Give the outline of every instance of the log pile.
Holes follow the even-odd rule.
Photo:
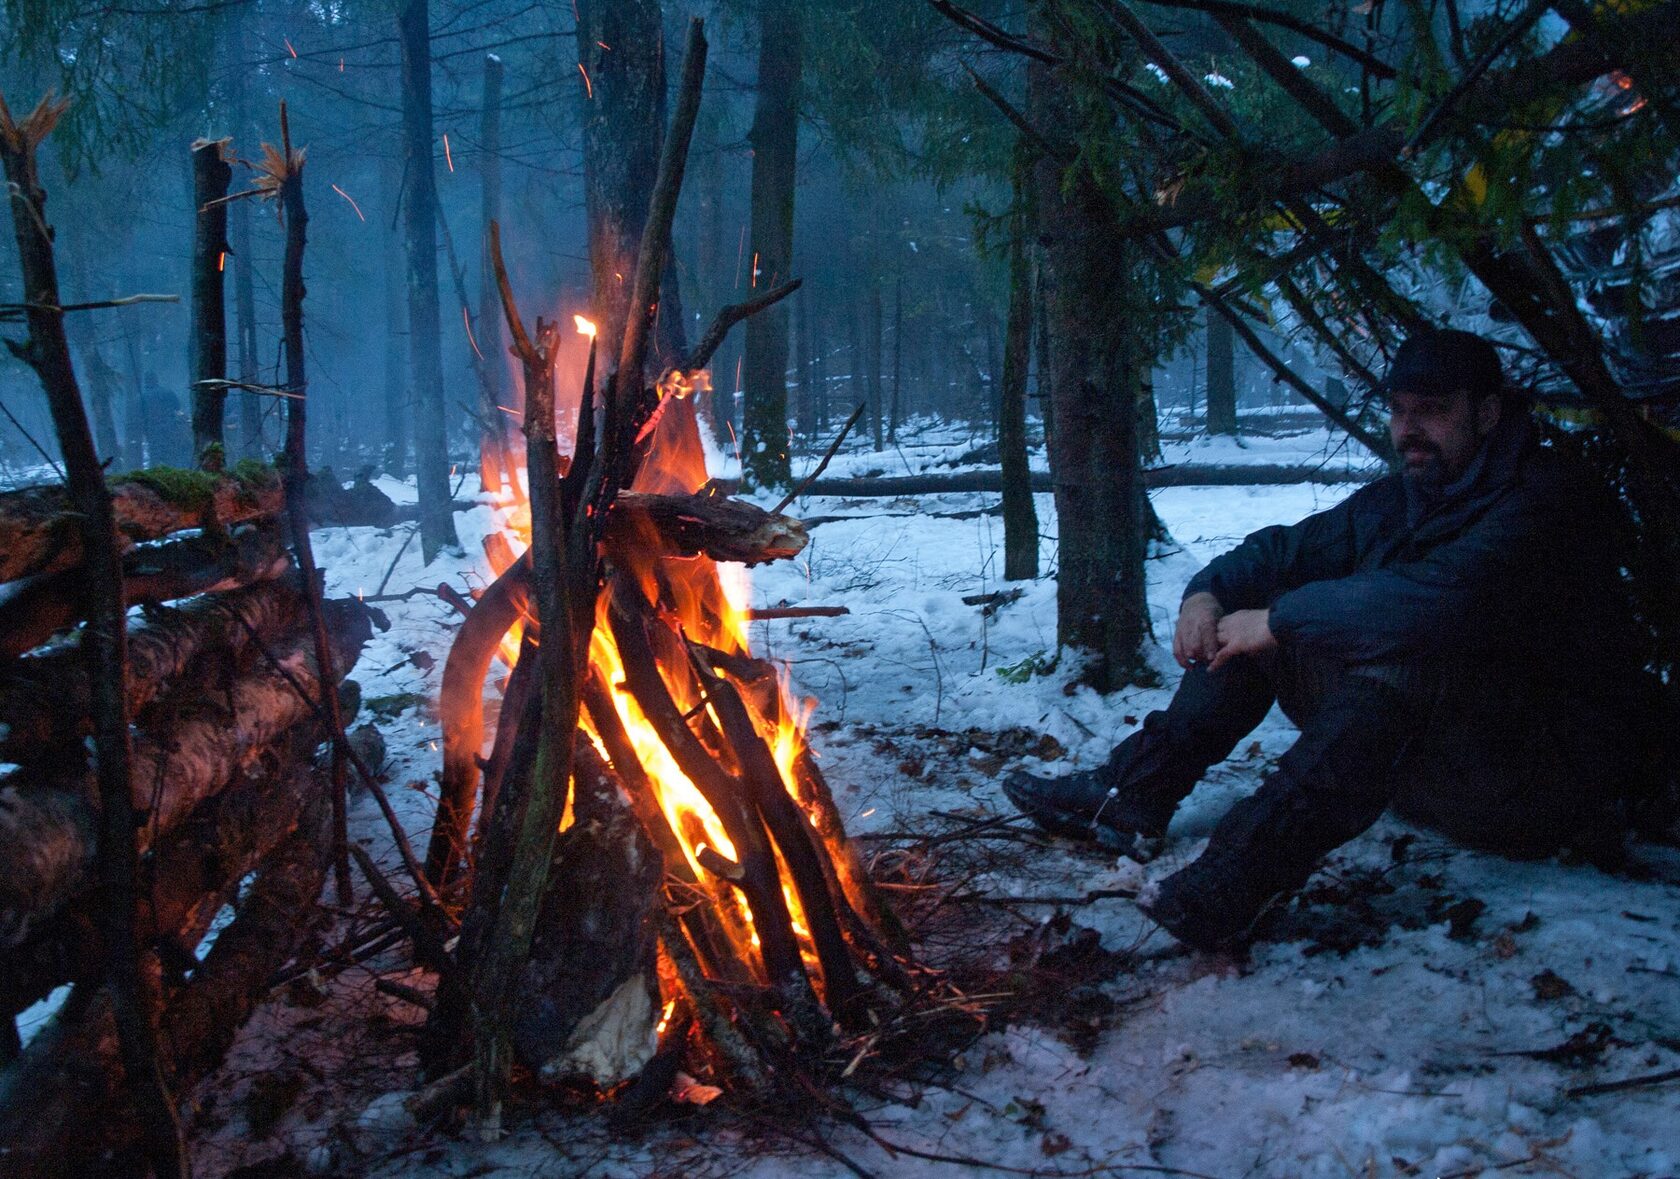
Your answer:
[[[179,1092],[216,1065],[276,970],[310,929],[331,848],[329,787],[313,756],[326,736],[320,718],[321,685],[304,589],[277,522],[282,496],[271,472],[244,476],[138,477],[115,488],[129,602],[146,607],[128,633],[127,712],[133,723],[132,791],[143,867],[140,940],[162,993],[164,1061]],[[80,646],[77,554],[60,489],[30,488],[0,495],[0,757],[0,1034],[0,1133],[8,1176],[98,1171],[134,1147],[138,1131],[122,1093],[97,909],[98,804],[86,759],[93,701]],[[323,604],[334,667],[346,675],[370,636],[377,613],[350,599]],[[14,1016],[67,982],[75,988],[55,1019],[20,1055]],[[196,956],[218,913],[231,903],[235,913],[201,963]]]

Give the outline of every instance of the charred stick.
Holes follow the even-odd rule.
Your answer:
[[[644,627],[645,606],[638,607],[639,595],[621,586],[611,605],[611,623],[624,665],[628,687],[681,769],[711,805],[735,848],[742,870],[741,888],[753,917],[768,980],[792,1002],[811,989],[795,939],[769,840],[758,818],[749,809],[736,781],[724,770],[686,724],[665,683]]]
[[[446,976],[452,973],[454,963],[435,931],[428,926],[421,914],[399,895],[365,849],[358,843],[352,842],[349,849],[377,898],[413,942],[417,959],[426,967]]]
[[[772,515],[779,515],[801,495],[825,470],[863,413],[869,402],[865,401],[858,404],[822,457],[815,469],[781,500],[772,511]]]
[[[734,325],[788,297],[801,287],[803,280],[796,279],[775,288],[753,299],[726,306],[719,311],[699,342],[681,361],[677,368],[688,373],[705,368]]]
[[[706,976],[682,929],[667,910],[660,911],[660,944],[693,1008],[709,1047],[715,1050],[730,1073],[745,1086],[756,1089],[763,1086],[766,1078],[758,1056],[742,1036],[726,1007],[721,993]],[[745,1009],[736,1008],[745,1017]]]
[[[702,683],[742,772],[740,776],[764,825],[775,842],[799,900],[823,974],[829,1008],[843,1020],[852,1021],[859,1015],[854,1006],[860,992],[828,886],[832,868],[825,872],[821,854],[813,842],[808,821],[783,782],[774,757],[757,730],[736,688],[696,660],[706,678]]]
[[[347,786],[342,717],[337,696],[330,646],[321,607],[321,591],[309,533],[306,433],[307,402],[303,334],[303,256],[306,244],[308,216],[303,197],[303,155],[292,151],[285,102],[280,104],[284,169],[278,195],[285,222],[285,241],[282,287],[282,323],[287,385],[301,395],[287,401],[284,486],[293,545],[305,585],[305,594],[314,631],[316,659],[323,686],[320,703],[333,738],[332,788],[334,873],[338,902],[346,906],[352,902],[352,892],[347,845]]]
[[[708,46],[699,19],[690,20],[684,48],[682,69],[670,125],[667,129],[638,254],[613,394],[613,398],[626,408],[643,393],[643,374],[650,332],[659,297],[664,262],[671,249],[672,228],[682,184],[691,135],[700,106]],[[621,479],[616,485],[626,486],[629,479]]]

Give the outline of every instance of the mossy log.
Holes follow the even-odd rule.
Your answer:
[[[195,668],[201,682],[215,682],[221,671],[244,656],[253,634],[268,642],[300,625],[304,607],[300,586],[292,577],[219,595],[198,597],[182,606],[152,608],[128,633],[128,715],[139,718],[150,704]],[[0,671],[0,761],[27,763],[63,754],[56,746],[84,737],[90,730],[88,685],[82,652],[73,645],[19,661]]]
[[[239,769],[313,713],[319,689],[311,638],[305,631],[272,651],[279,667],[262,658],[223,691],[198,691],[156,732],[142,732],[135,740],[132,781],[135,807],[144,820],[137,839],[143,854],[163,835],[180,825],[202,801],[223,789]],[[85,770],[77,767],[51,772],[20,771],[0,785],[0,948],[15,946],[92,883],[97,824]],[[328,602],[335,666],[346,675],[371,635],[369,611],[354,601]]]
[[[123,547],[193,528],[226,528],[234,524],[277,515],[282,508],[282,491],[277,473],[259,463],[241,463],[232,474],[214,475],[203,471],[156,467],[110,481],[117,534]],[[78,521],[65,488],[56,485],[32,487],[0,493],[0,582],[73,568],[83,561]]]

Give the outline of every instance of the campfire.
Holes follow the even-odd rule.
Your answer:
[[[454,950],[416,943],[440,975],[422,1056],[447,1093],[472,1083],[481,1125],[494,1130],[513,1065],[553,1078],[585,1078],[602,1093],[636,1077],[635,1093],[661,1098],[681,1070],[718,1090],[751,1089],[825,1071],[838,1036],[873,1026],[911,990],[900,933],[853,849],[803,729],[809,713],[779,669],[751,653],[744,610],[725,593],[723,563],[750,565],[797,556],[807,541],[800,522],[724,495],[707,473],[693,396],[708,385],[706,364],[732,324],[792,293],[794,282],[722,312],[694,350],[646,378],[650,333],[705,52],[696,26],[637,265],[622,341],[601,341],[581,318],[590,346],[575,417],[554,408],[561,326],[539,319],[528,333],[501,262],[499,229],[491,226],[491,251],[510,335],[524,374],[526,463],[505,482],[499,528],[484,544],[493,579],[470,610],[445,665],[440,706],[445,741],[441,799],[424,870],[442,909],[460,913]],[[487,757],[483,695],[496,660],[510,667]],[[572,426],[570,454],[559,453],[560,418]],[[601,344],[616,364],[597,381]]]
[[[707,386],[703,367],[673,368],[646,394],[635,467],[602,532],[602,572],[592,610],[572,798],[563,812],[551,894],[574,910],[546,912],[541,924],[561,941],[583,939],[592,915],[609,923],[618,939],[646,942],[642,953],[609,952],[598,964],[605,976],[579,987],[592,964],[567,955],[569,1011],[560,1010],[552,995],[529,994],[514,1042],[524,1064],[556,1073],[576,1073],[608,1088],[662,1056],[681,1057],[690,1070],[737,1084],[762,1081],[764,1064],[796,1047],[819,1054],[833,1041],[833,1024],[857,1029],[890,987],[907,984],[885,931],[895,928],[849,841],[804,729],[813,702],[798,701],[783,670],[751,654],[745,610],[725,591],[725,578],[739,566],[795,557],[807,541],[800,522],[721,495],[708,476],[692,392]],[[532,512],[521,473],[501,496],[499,527],[483,544],[494,579],[475,604],[446,663],[441,704],[445,738],[442,806],[428,857],[429,875],[448,884],[470,866],[482,873],[487,822],[519,761],[520,730],[529,718],[542,630],[532,612]],[[484,685],[497,658],[509,667],[490,756],[482,759]],[[541,963],[543,933],[525,975],[538,989],[556,979]],[[615,867],[619,875],[580,889],[567,873]],[[568,479],[589,457],[580,449],[562,464]],[[585,447],[594,431],[580,418],[575,435]],[[477,830],[469,837],[474,797],[479,797]],[[440,1003],[443,1021],[460,1016]],[[637,870],[650,857],[659,871]]]

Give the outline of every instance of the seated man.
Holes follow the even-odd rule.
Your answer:
[[[1198,859],[1163,881],[1141,907],[1183,943],[1207,950],[1239,940],[1274,896],[1300,888],[1323,855],[1368,828],[1387,808],[1470,844],[1526,855],[1615,844],[1620,799],[1647,765],[1637,718],[1650,715],[1616,560],[1617,515],[1605,490],[1565,454],[1540,445],[1524,404],[1503,390],[1500,363],[1491,344],[1466,332],[1434,329],[1404,342],[1383,384],[1392,408],[1390,435],[1404,467],[1295,525],[1263,528],[1198,573],[1186,588],[1172,648],[1185,673],[1174,697],[1095,770],[1053,780],[1013,774],[1004,791],[1026,814],[1051,831],[1090,838],[1141,860],[1208,767],[1226,758],[1277,701],[1301,733],[1257,791],[1230,807]]]

